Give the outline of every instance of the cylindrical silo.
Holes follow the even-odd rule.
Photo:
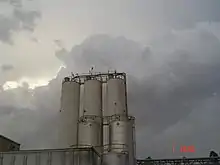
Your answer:
[[[102,128],[101,124],[100,119],[94,116],[84,116],[83,118],[82,116],[79,122],[79,130],[78,145],[83,147],[84,146],[101,146],[102,144],[101,137],[102,139],[102,132],[101,128]]]
[[[102,165],[128,165],[129,160],[128,159],[128,154],[126,153],[122,153],[108,152],[110,153],[106,153],[102,155]]]
[[[78,126],[79,108],[80,88],[80,84],[66,77],[63,82],[62,84],[62,88],[61,103],[60,115],[61,121],[60,119],[59,138],[59,146],[64,147],[69,147],[75,145],[77,145],[77,136]]]
[[[101,117],[102,115],[102,82],[98,80],[94,79],[89,79],[91,80],[86,80],[84,84],[84,99],[83,108],[83,115],[87,116],[88,115],[92,115]]]
[[[128,140],[129,130],[129,125],[128,121],[127,116],[123,116],[115,115],[111,117],[110,122],[110,150],[119,153],[124,151],[128,151],[128,145],[129,141]]]
[[[107,81],[107,110],[108,116],[111,116],[115,114],[127,115],[126,100],[126,84],[124,79],[116,78],[112,78]]]
[[[133,139],[134,141],[133,133],[134,119],[131,117],[125,116],[115,115],[111,117],[110,122],[110,147],[111,151],[117,152],[121,152],[125,151],[131,153],[133,156],[134,154],[134,149],[133,145],[134,145]]]

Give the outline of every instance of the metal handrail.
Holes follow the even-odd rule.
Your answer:
[[[133,120],[134,122],[135,118],[134,116],[130,116],[122,114],[115,114],[111,116],[103,116],[103,121],[107,123],[111,123],[109,122],[116,120],[121,120],[119,119],[124,118],[126,120]]]
[[[174,164],[172,165],[179,164],[187,164],[187,165],[191,164],[195,164],[195,163],[203,165],[202,164],[214,163],[219,164],[220,160],[220,157],[203,157],[201,158],[187,158],[171,159],[137,159],[136,163],[138,164],[136,165],[147,165],[152,164],[159,165],[164,164],[162,165],[168,164],[166,165]]]
[[[126,73],[122,72],[121,73],[113,72],[104,73],[96,72],[90,72],[92,73],[87,74],[89,73],[83,73],[79,75],[78,74],[66,77],[63,79],[62,83],[67,82],[72,82],[70,81],[76,82],[82,84],[89,78],[89,79],[92,78],[96,78],[94,79],[98,78],[97,80],[104,82],[102,83],[108,82],[106,81],[112,78],[117,79],[127,80],[126,79]]]

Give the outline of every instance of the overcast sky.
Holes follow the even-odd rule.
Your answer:
[[[128,73],[128,97],[129,112],[136,117],[137,157],[151,157],[157,158],[186,156],[190,157],[208,156],[210,149],[220,151],[219,117],[220,113],[220,87],[220,4],[219,0],[104,0],[19,0],[15,1],[9,0],[0,0],[0,133],[21,143],[23,148],[35,148],[56,147],[56,122],[59,109],[60,90],[62,78],[71,72],[87,72],[93,64],[96,71],[106,71],[111,68]],[[195,145],[196,152],[183,155],[177,149],[182,145]],[[176,152],[172,153],[172,144],[176,144]]]

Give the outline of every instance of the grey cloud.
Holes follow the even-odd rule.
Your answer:
[[[146,110],[141,111],[135,115],[141,118],[147,114],[148,122],[148,126],[152,126],[161,130],[176,122],[181,118],[188,115],[192,110],[193,107],[202,99],[212,96],[212,93],[218,90],[217,85],[220,80],[218,74],[219,64],[220,60],[216,52],[220,52],[218,45],[220,44],[216,37],[208,33],[202,32],[198,37],[196,32],[194,37],[197,37],[199,43],[185,50],[173,50],[168,57],[169,61],[161,64],[156,61],[157,56],[154,52],[153,48],[141,49],[140,45],[137,44],[124,38],[109,38],[111,37],[101,35],[92,37],[84,42],[80,47],[73,48],[66,62],[68,68],[76,69],[78,67],[82,70],[87,71],[91,65],[94,65],[97,70],[107,70],[110,68],[118,68],[127,71],[132,77],[128,78],[131,80],[129,88],[131,92],[129,102],[131,105],[131,111],[135,114],[137,105]],[[197,61],[193,62],[193,57],[199,54],[201,58],[212,60],[211,61],[207,61],[203,64]],[[207,55],[208,52],[200,52],[202,48],[205,51],[209,46],[211,54]],[[200,50],[195,52],[198,45],[200,45]],[[138,78],[144,76],[144,78],[138,82]],[[153,68],[159,64],[159,68]],[[172,113],[173,118],[169,118]],[[80,66],[76,65],[79,61]],[[143,61],[143,53],[145,58]],[[158,118],[159,122],[154,118]],[[145,121],[144,119],[138,121]],[[175,44],[171,42],[170,44]]]
[[[22,7],[22,0],[0,0],[0,3],[5,2],[3,3],[8,3],[13,6],[16,7]]]
[[[1,71],[6,72],[4,71],[9,71],[14,69],[14,66],[9,64],[4,64],[0,66],[1,67]]]
[[[10,16],[0,15],[0,40],[4,42],[12,44],[11,36],[14,31],[19,31],[24,30],[33,31],[36,25],[35,20],[36,22],[36,19],[41,17],[41,15],[39,11],[28,11],[21,8],[14,8],[12,15],[13,16]]]
[[[196,25],[196,23],[201,22],[219,22],[220,20],[220,16],[219,18],[220,13],[219,8],[220,10],[220,2],[215,0],[208,1],[204,0],[197,0],[193,1],[187,0],[182,0],[178,1],[172,0],[168,0],[163,3],[162,11],[166,16],[166,17],[164,21],[166,21],[171,24],[172,27],[181,28],[188,28]]]
[[[9,0],[9,3],[13,6],[18,7],[22,7],[22,0]]]
[[[147,10],[143,10],[146,9],[150,9],[150,15],[148,16],[153,18],[156,22],[159,21],[173,28],[190,28],[196,25],[196,23],[201,22],[219,22],[220,20],[220,16],[219,18],[220,13],[219,8],[220,10],[220,2],[217,0],[205,1],[207,0],[193,0],[195,1],[187,0],[181,0],[177,1],[173,0],[161,1],[162,0],[151,1],[147,1],[142,0],[133,4],[135,5],[131,8],[139,9],[139,10],[136,14],[140,16],[141,20],[144,21],[144,17],[149,17],[144,14],[149,14]]]
[[[37,38],[33,37],[31,38],[30,39],[30,40],[36,43],[40,42],[39,41]]]
[[[54,40],[54,42],[57,46],[62,48],[63,46],[62,41],[60,40]]]
[[[130,38],[141,41],[146,42],[151,42],[156,37],[160,37],[165,33],[169,32],[174,29],[178,29],[181,30],[186,29],[193,28],[200,22],[207,22],[211,23],[220,21],[220,1],[216,0],[193,0],[195,1],[187,0],[165,0],[167,1],[159,0],[140,0],[136,1],[128,0],[121,0],[120,3],[116,0],[114,0],[107,2],[99,0],[94,0],[92,4],[90,1],[74,3],[75,8],[81,10],[72,10],[71,5],[66,8],[73,11],[71,17],[75,25],[80,29],[76,35],[81,35],[82,37],[96,33],[106,33],[118,36],[119,35],[124,35]],[[80,20],[80,24],[79,24],[78,20]],[[81,32],[83,28],[83,32]]]
[[[11,32],[16,30],[19,29],[19,21],[17,20],[9,19],[3,16],[0,16],[0,40],[5,42],[12,43],[10,36],[11,36]]]
[[[35,90],[28,89],[27,84],[22,87],[15,89],[0,92],[0,128],[1,132],[0,133],[10,137],[22,144],[22,148],[27,148],[31,149],[40,148],[52,148],[57,145],[56,142],[56,130],[57,126],[55,121],[57,120],[57,113],[59,112],[60,86],[60,81],[57,81],[55,87],[52,79],[49,86],[35,88]],[[45,98],[47,100],[45,103]]]
[[[60,50],[56,52],[56,56],[59,60],[64,61],[66,60],[68,53],[69,52],[65,49],[64,48],[60,49]]]
[[[15,11],[14,9],[14,14],[13,14],[15,18],[19,20],[22,24],[22,29],[29,30],[33,31],[35,26],[36,26],[35,21],[35,19],[40,17],[41,16],[39,12],[37,11],[24,11],[16,9]]]

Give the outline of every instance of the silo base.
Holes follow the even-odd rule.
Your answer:
[[[103,154],[102,157],[102,165],[128,165],[128,154],[126,153],[122,153],[108,152],[110,153]]]

